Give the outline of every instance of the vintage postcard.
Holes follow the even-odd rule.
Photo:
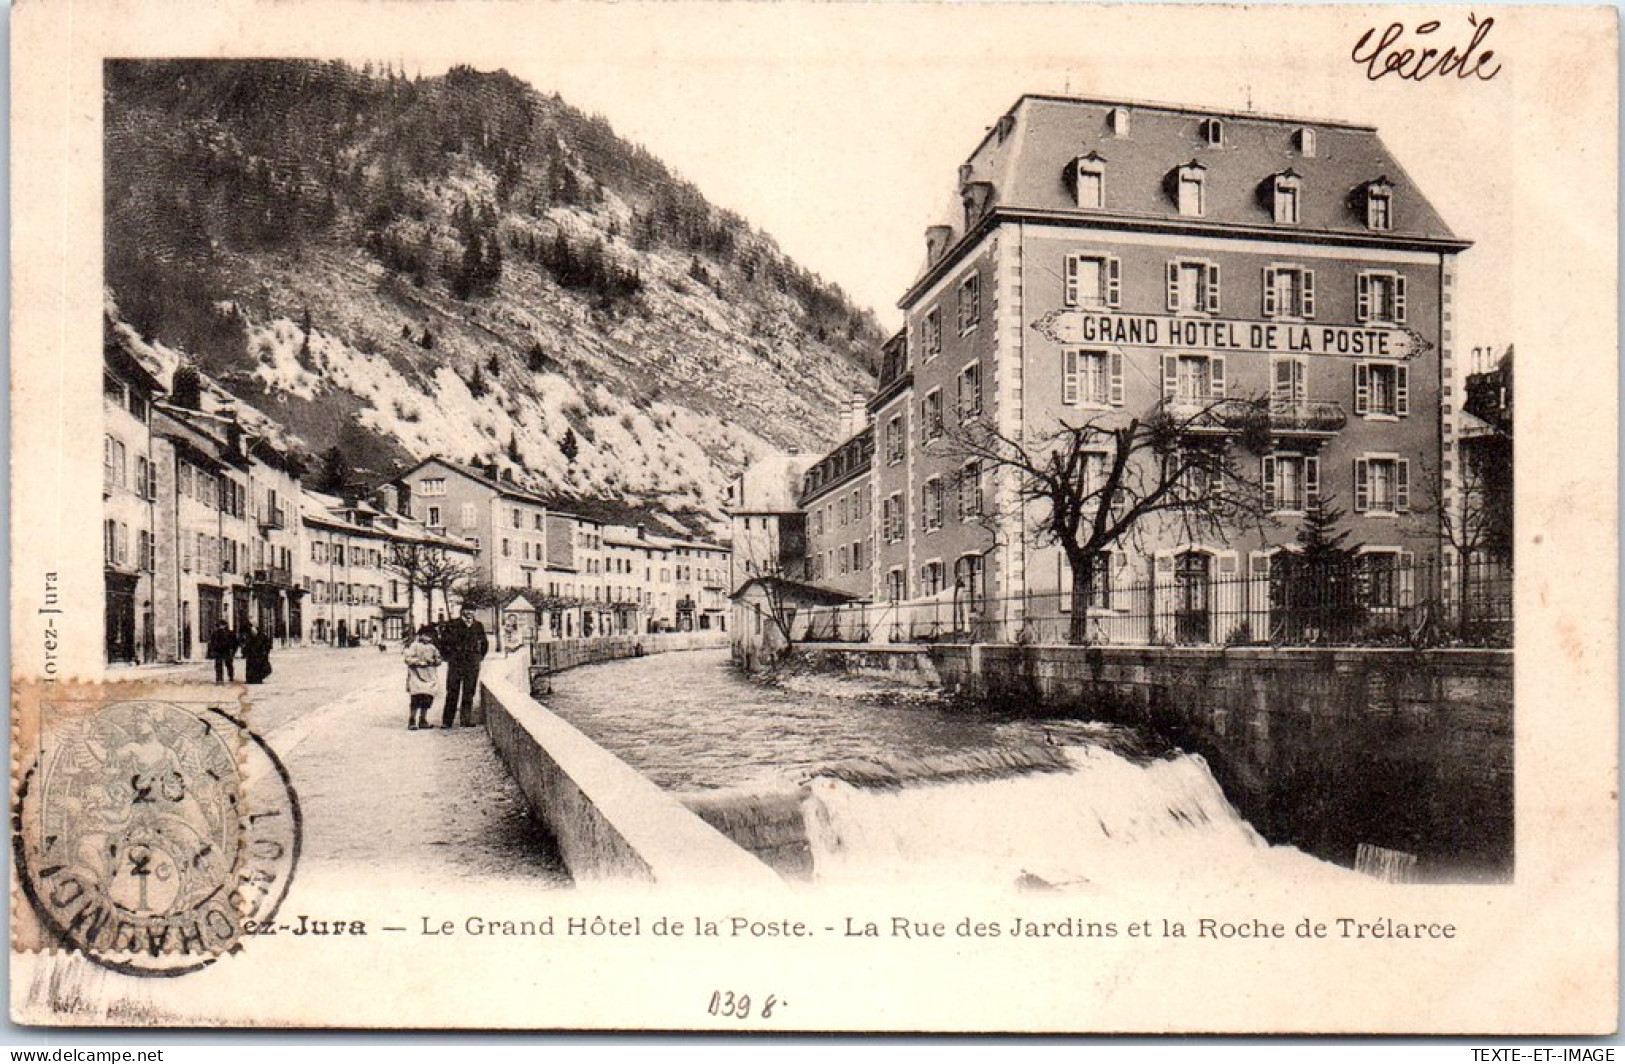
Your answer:
[[[1613,9],[737,3],[31,2],[13,17],[11,1019],[29,1026],[758,1031],[1597,1034],[1617,1027],[1617,27]]]

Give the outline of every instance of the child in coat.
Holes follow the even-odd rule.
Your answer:
[[[409,696],[409,730],[427,729],[431,727],[427,717],[437,685],[437,671],[442,659],[432,640],[433,630],[428,626],[423,626],[406,649],[404,659],[407,669],[407,689]]]

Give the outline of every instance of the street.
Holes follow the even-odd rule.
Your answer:
[[[437,694],[430,718],[437,726],[428,732],[408,731],[404,671],[399,650],[311,648],[274,652],[272,676],[262,685],[247,687],[251,708],[248,724],[272,746],[291,774],[304,816],[305,844],[298,879],[354,876],[359,868],[372,876],[421,884],[452,881],[491,883],[520,880],[544,889],[569,885],[569,879],[545,835],[538,830],[518,790],[497,759],[483,728],[439,729],[442,695]],[[213,681],[211,663],[135,670],[125,675],[202,682]]]

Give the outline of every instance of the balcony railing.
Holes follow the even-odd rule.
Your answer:
[[[258,522],[261,528],[267,530],[280,530],[286,528],[286,517],[284,509],[279,507],[272,508],[268,507],[259,509]]]
[[[1262,417],[1272,435],[1306,435],[1335,434],[1346,426],[1347,414],[1337,402],[1315,401],[1295,402],[1272,400],[1266,404],[1246,399],[1193,400],[1189,399],[1171,399],[1167,405],[1168,414],[1184,424],[1186,431],[1221,434],[1236,434],[1249,427]]]
[[[259,584],[266,584],[291,587],[293,583],[291,569],[282,567],[263,567],[252,570],[252,582]]]
[[[1271,401],[1269,408],[1269,419],[1272,432],[1278,434],[1301,433],[1317,434],[1322,433],[1329,434],[1339,432],[1347,425],[1347,415],[1339,403],[1322,401],[1291,402]]]

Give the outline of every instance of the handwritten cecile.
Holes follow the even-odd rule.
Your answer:
[[[1434,75],[1451,76],[1464,80],[1473,77],[1486,81],[1495,77],[1501,70],[1500,62],[1488,67],[1496,53],[1491,49],[1479,50],[1495,24],[1492,16],[1480,21],[1471,13],[1467,19],[1474,31],[1465,48],[1459,50],[1454,46],[1444,48],[1399,46],[1407,30],[1402,22],[1392,22],[1373,43],[1377,31],[1374,27],[1364,33],[1354,47],[1350,57],[1355,64],[1365,66],[1368,79],[1374,81],[1393,74],[1407,80],[1422,81]],[[1424,38],[1438,31],[1442,23],[1435,20],[1419,24],[1414,32],[1417,37]]]

